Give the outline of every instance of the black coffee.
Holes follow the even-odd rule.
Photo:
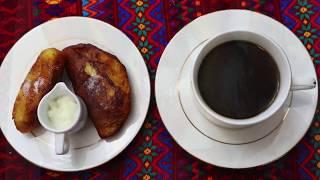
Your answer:
[[[253,117],[268,108],[275,98],[277,94],[279,86],[279,71],[273,57],[265,50],[261,47],[253,43],[245,41],[229,41],[214,48],[206,55],[200,67],[198,75],[198,86],[202,97],[209,107],[216,112],[224,116],[235,119],[241,119]]]

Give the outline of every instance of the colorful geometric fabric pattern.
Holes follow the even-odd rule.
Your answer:
[[[239,9],[247,9],[265,14],[281,22],[294,32],[305,46],[312,58],[319,78],[320,76],[320,0],[81,0],[20,0],[15,1],[7,0],[0,0],[0,61],[2,61],[11,46],[29,29],[53,18],[75,15],[91,17],[110,23],[125,33],[137,46],[145,60],[151,77],[152,93],[150,108],[145,123],[137,136],[129,146],[118,156],[108,163],[88,171],[72,173],[61,173],[43,169],[35,166],[25,160],[12,148],[1,134],[0,139],[0,179],[48,179],[52,178],[65,179],[182,179],[305,179],[320,179],[320,114],[317,110],[313,123],[307,134],[293,150],[276,162],[260,167],[243,170],[233,170],[216,167],[203,162],[191,156],[176,144],[163,125],[157,107],[154,94],[154,83],[157,66],[161,55],[166,45],[175,34],[185,25],[194,19],[202,15],[219,10],[234,8]]]

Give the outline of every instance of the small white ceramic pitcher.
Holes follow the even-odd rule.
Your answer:
[[[81,129],[84,125],[87,118],[87,110],[85,105],[81,98],[76,95],[71,91],[68,88],[64,82],[58,82],[51,91],[42,98],[39,104],[37,111],[38,118],[42,126],[47,130],[55,133],[55,154],[61,155],[67,153],[69,149],[69,142],[66,136],[69,133],[73,133]],[[48,115],[49,102],[53,101],[57,98],[62,96],[68,96],[72,98],[76,104],[77,107],[75,113],[76,113],[75,118],[69,126],[63,129],[58,129],[51,124]]]

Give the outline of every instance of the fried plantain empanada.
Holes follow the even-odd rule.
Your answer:
[[[120,62],[118,58],[90,44],[80,44],[68,47],[63,50],[67,58],[66,65],[67,72],[75,90],[76,94],[80,96],[84,101],[86,103],[89,114],[101,138],[106,138],[111,136],[117,132],[121,127],[123,123],[128,117],[130,110],[130,87],[126,70],[124,66]]]
[[[27,75],[23,83],[20,88],[20,90],[14,104],[13,112],[12,114],[16,128],[22,133],[26,133],[31,131],[38,127],[40,124],[37,117],[37,108],[39,103],[43,96],[49,92],[53,87],[62,74],[64,69],[64,57],[61,51],[53,48],[49,48],[41,52],[36,61]]]

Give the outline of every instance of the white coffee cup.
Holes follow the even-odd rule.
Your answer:
[[[69,143],[67,138],[67,134],[76,132],[80,130],[84,125],[87,119],[87,110],[85,105],[82,99],[76,95],[67,87],[65,83],[59,81],[54,87],[51,91],[42,98],[39,104],[37,111],[38,118],[41,125],[47,130],[55,134],[55,154],[61,155],[67,153],[69,149]],[[68,126],[61,129],[54,126],[50,120],[48,114],[49,102],[53,101],[59,97],[63,97],[64,96],[69,96],[76,104],[75,118],[72,121]]]
[[[285,103],[288,98],[291,91],[312,89],[316,87],[316,79],[309,77],[294,77],[293,78],[289,61],[285,53],[282,49],[276,42],[265,35],[247,31],[229,31],[231,32],[226,32],[211,38],[207,42],[202,48],[193,63],[192,63],[190,79],[194,97],[196,105],[202,114],[210,121],[218,125],[229,128],[244,128],[267,120],[273,118],[277,118],[282,119],[285,115],[287,108],[286,103]],[[273,58],[279,70],[280,76],[280,80],[279,89],[275,99],[269,107],[261,113],[249,118],[237,120],[221,115],[210,108],[203,99],[198,88],[198,72],[201,64],[204,58],[212,49],[221,44],[233,40],[241,40],[251,42],[264,48]]]

